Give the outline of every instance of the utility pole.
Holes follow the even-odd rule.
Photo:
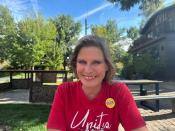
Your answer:
[[[85,35],[87,35],[87,28],[88,30],[87,23],[87,18],[85,18]]]

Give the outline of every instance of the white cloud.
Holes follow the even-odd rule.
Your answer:
[[[14,17],[15,20],[18,21],[20,20],[27,15],[31,15],[31,14],[35,16],[36,18],[38,15],[38,5],[37,0],[0,0],[0,4],[4,6],[8,7]]]
[[[112,4],[111,3],[107,3],[102,5],[98,7],[96,7],[96,8],[84,13],[84,14],[81,15],[75,18],[76,21],[81,20],[96,13],[106,8],[107,7],[112,6]]]
[[[31,0],[32,6],[33,6],[33,10],[35,14],[36,17],[38,17],[38,9],[39,11],[38,4],[38,0]]]

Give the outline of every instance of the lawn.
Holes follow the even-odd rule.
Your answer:
[[[16,131],[46,131],[46,124],[48,116],[50,110],[50,106],[48,105],[44,105],[26,104],[0,104],[0,126],[6,126],[11,129],[9,130]]]

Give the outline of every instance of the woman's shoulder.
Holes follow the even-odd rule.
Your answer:
[[[117,89],[122,88],[120,89],[128,88],[126,84],[122,82],[118,81],[112,81],[111,86],[115,89]]]
[[[128,92],[129,89],[128,88],[126,84],[122,82],[118,81],[111,81],[113,82],[109,85],[110,87],[110,92],[115,95],[118,94],[120,94],[124,92]]]

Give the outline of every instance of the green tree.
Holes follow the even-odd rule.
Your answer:
[[[139,6],[141,7],[139,7],[141,11],[140,15],[144,16],[143,17],[142,22],[141,20],[140,28],[143,28],[145,24],[145,23],[150,17],[152,15],[157,11],[163,8],[164,6],[164,0],[159,0],[155,2],[153,1],[143,0],[143,3]]]
[[[55,55],[60,54],[62,54],[62,57],[64,61],[63,62],[64,69],[66,68],[66,64],[67,58],[71,53],[72,47],[75,41],[75,39],[76,41],[80,32],[81,26],[82,25],[78,22],[75,22],[72,18],[71,16],[59,15],[61,16],[58,16],[50,20],[54,23],[54,24],[56,27],[57,32],[56,41],[56,50]],[[62,50],[57,50],[59,48]]]
[[[122,38],[121,37],[121,36],[124,30],[123,29],[119,29],[115,20],[108,20],[106,24],[104,25],[92,25],[91,29],[91,33],[97,35],[98,35],[107,39],[109,43],[113,43],[113,44]]]
[[[148,16],[150,16],[154,13],[160,9],[164,7],[164,0],[153,1],[147,0],[143,0],[143,1],[140,6],[140,8],[142,12],[141,14],[147,19],[150,17]]]
[[[107,30],[105,26],[106,25],[92,25],[91,29],[91,33],[95,35],[97,35],[103,37],[107,39]]]
[[[146,53],[141,53],[137,55],[136,54],[133,58],[133,62],[134,68],[136,74],[142,74],[144,78],[151,79],[153,79],[155,75],[156,76],[157,74],[161,75],[159,74],[163,73],[165,65],[166,64],[161,63],[159,59],[158,59],[150,52],[144,52]],[[158,75],[157,78],[159,77]]]
[[[4,60],[8,60],[8,59],[10,55],[10,53],[9,53],[11,50],[11,45],[16,42],[16,25],[12,16],[9,10],[7,9],[9,8],[3,7],[5,6],[0,5],[0,53],[1,51],[0,56],[0,61],[3,62]]]
[[[135,40],[139,37],[139,29],[136,27],[130,27],[127,31],[127,37],[130,38],[134,41]]]
[[[124,78],[128,79],[132,79],[133,78],[133,74],[135,74],[135,71],[133,63],[133,57],[130,53],[126,53],[123,58],[122,60],[123,66],[124,66],[122,71],[121,74]]]
[[[130,52],[126,52],[128,53],[125,53],[122,59],[123,66],[123,70],[121,71],[121,75],[126,78],[129,79],[133,79],[134,76],[132,75],[136,73],[135,72],[133,61],[133,57],[131,53],[130,55]],[[132,43],[129,43],[131,44],[127,46],[130,46],[129,49],[132,45],[133,41],[137,39],[139,36],[139,29],[136,27],[130,27],[127,31],[127,38],[128,38],[132,39]]]
[[[12,66],[15,68],[27,68],[42,64],[44,61],[45,63],[45,56],[47,56],[48,50],[49,50],[53,48],[52,46],[55,41],[56,33],[56,29],[53,23],[48,21],[44,21],[44,20],[40,15],[37,19],[27,18],[19,22],[18,23],[18,32],[17,43],[14,43],[12,47],[14,49],[10,52],[11,54],[10,61]]]
[[[144,7],[142,6],[148,2],[152,4],[152,3],[155,4],[161,3],[159,2],[163,0],[106,0],[108,1],[112,3],[113,3],[118,6],[119,5],[122,11],[123,10],[128,10],[135,5],[139,5],[141,9],[142,7]]]

